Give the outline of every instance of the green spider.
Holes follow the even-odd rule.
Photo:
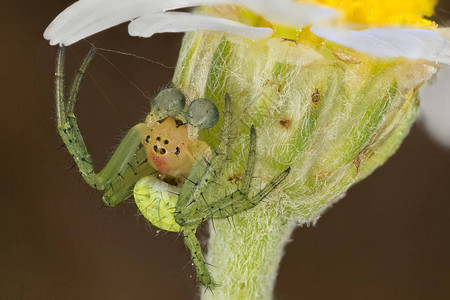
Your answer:
[[[219,148],[216,153],[204,142],[198,139],[198,131],[212,127],[217,123],[219,116],[217,109],[212,102],[206,99],[196,99],[185,109],[185,98],[181,92],[174,88],[164,89],[151,102],[151,111],[144,123],[140,123],[131,128],[125,136],[106,165],[99,173],[95,173],[92,162],[78,127],[74,111],[78,93],[84,74],[95,53],[95,47],[89,51],[74,79],[66,102],[64,92],[64,63],[65,49],[63,45],[58,52],[55,76],[55,94],[58,131],[69,152],[75,161],[83,178],[91,187],[105,192],[102,199],[107,206],[114,207],[134,194],[135,201],[142,214],[154,225],[164,230],[182,233],[185,239],[185,243],[191,254],[198,278],[201,284],[208,288],[214,287],[213,280],[207,268],[200,245],[195,234],[197,228],[204,220],[228,218],[254,207],[282,182],[290,172],[290,167],[282,172],[255,195],[249,196],[249,191],[256,159],[256,131],[252,125],[250,132],[249,150],[246,169],[239,189],[224,197],[207,202],[203,195],[221,173],[229,158],[230,140],[231,102],[229,95],[225,96],[225,104],[222,134]]]

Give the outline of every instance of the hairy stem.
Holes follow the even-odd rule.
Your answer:
[[[220,285],[211,292],[203,293],[203,299],[270,299],[273,292],[279,265],[283,254],[283,250],[295,226],[291,223],[286,222],[277,211],[269,211],[257,210],[244,217],[234,217],[234,220],[216,220],[210,227],[211,236],[209,242],[207,259],[212,266],[211,270],[213,277]]]

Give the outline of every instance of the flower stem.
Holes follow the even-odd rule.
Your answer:
[[[203,293],[203,299],[270,299],[273,292],[279,265],[283,254],[283,250],[295,226],[287,222],[275,211],[268,212],[263,210],[256,210],[243,217],[234,217],[234,220],[217,220],[210,227],[211,236],[209,242],[207,259],[212,266],[211,270],[213,277],[219,285],[211,292]]]

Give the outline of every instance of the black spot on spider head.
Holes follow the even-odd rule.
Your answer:
[[[153,148],[156,153],[158,150],[158,148],[155,144]]]
[[[166,152],[167,151],[163,148],[161,148],[160,151],[161,154],[165,154]]]
[[[178,155],[180,154],[180,149],[181,148],[177,147],[176,148],[175,154]]]
[[[150,137],[151,139],[150,135],[147,135],[145,140],[147,144],[148,142],[149,144]]]
[[[183,121],[179,120],[180,119],[175,119],[175,122],[177,126],[178,127],[184,124]]]
[[[164,140],[164,144],[166,144],[166,145],[170,142],[167,140],[168,139]]]

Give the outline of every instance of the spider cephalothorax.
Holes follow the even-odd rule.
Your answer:
[[[184,95],[178,90],[174,88],[168,88],[160,92],[151,102],[152,109],[145,122],[148,131],[142,143],[147,155],[148,160],[151,166],[160,172],[163,176],[172,178],[179,182],[183,182],[188,175],[197,156],[201,154],[208,155],[210,149],[206,143],[198,139],[198,129],[208,129],[214,126],[218,120],[218,113],[217,109],[212,102],[207,99],[198,99],[193,101],[186,109],[186,114],[184,114],[185,102]]]
[[[103,202],[108,206],[115,206],[134,194],[137,205],[145,217],[154,225],[164,230],[182,233],[192,256],[199,280],[205,286],[211,288],[214,284],[203,257],[200,245],[195,235],[197,227],[205,220],[226,218],[255,207],[269,193],[279,185],[290,172],[289,168],[283,171],[257,193],[253,195],[249,195],[256,158],[256,129],[251,125],[250,133],[247,164],[240,184],[237,190],[224,196],[218,195],[213,199],[204,199],[204,191],[210,188],[217,176],[221,176],[224,167],[229,159],[230,139],[231,105],[230,97],[226,95],[222,122],[223,126],[219,148],[214,151],[204,142],[198,139],[198,132],[215,126],[219,118],[218,110],[210,100],[198,99],[191,102],[187,108],[184,95],[175,88],[163,89],[151,102],[151,111],[144,123],[137,124],[126,134],[107,164],[99,173],[95,173],[91,159],[79,130],[74,112],[78,91],[84,74],[95,53],[95,49],[91,50],[84,60],[76,76],[67,100],[64,95],[64,47],[60,47],[58,55],[56,70],[55,91],[58,132],[75,161],[82,176],[89,185],[96,189],[104,191]]]
[[[143,142],[149,162],[151,165],[161,173],[177,178],[188,175],[192,167],[195,157],[199,154],[192,151],[192,144],[196,144],[200,143],[206,145],[203,141],[196,141],[191,143],[188,137],[188,131],[187,124],[180,125],[173,117],[167,117],[150,130],[149,134],[145,138]]]

